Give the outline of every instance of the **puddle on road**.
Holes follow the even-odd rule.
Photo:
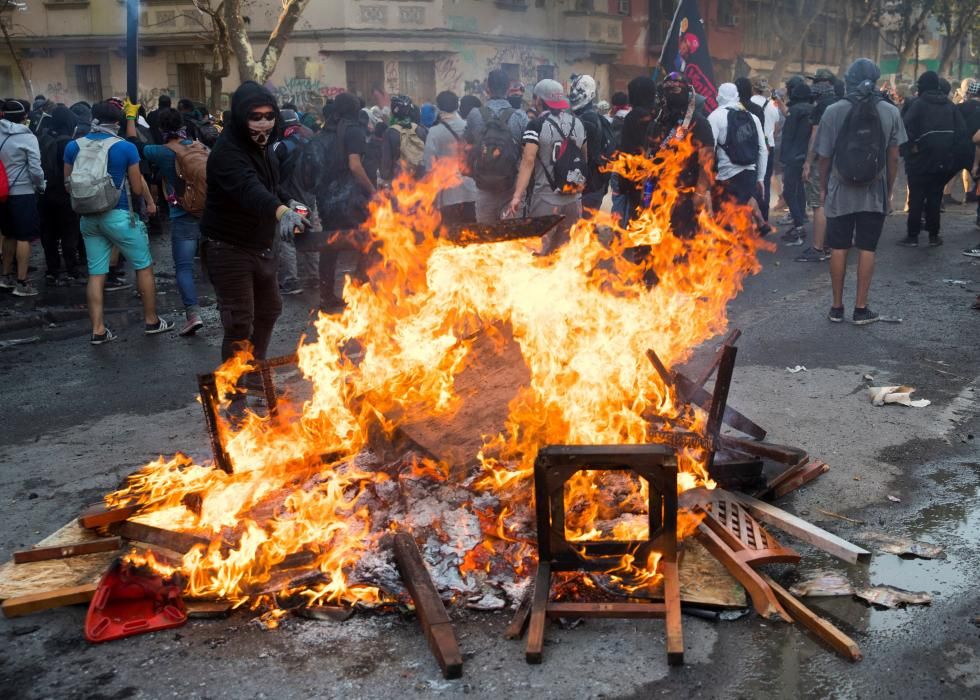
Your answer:
[[[889,585],[911,591],[925,591],[933,596],[933,605],[940,605],[975,586],[977,566],[980,559],[980,500],[977,495],[980,478],[980,464],[958,462],[936,468],[925,476],[923,484],[933,483],[943,500],[925,507],[910,519],[894,526],[886,520],[883,526],[877,516],[869,519],[867,528],[943,546],[946,557],[935,559],[904,559],[896,555],[878,552],[873,545],[865,545],[874,553],[870,566],[847,566],[821,555],[819,565],[806,567],[816,571],[820,566],[844,572],[855,587]],[[926,610],[921,606],[910,606],[904,609],[877,610],[851,597],[836,598],[807,598],[806,602],[851,629],[864,632],[905,633]],[[818,564],[808,557],[808,563]]]

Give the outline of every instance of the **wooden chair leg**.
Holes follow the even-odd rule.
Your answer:
[[[527,634],[526,661],[530,664],[540,664],[542,659],[547,608],[550,591],[551,576],[550,563],[542,561],[538,565],[534,588]]]
[[[681,615],[680,589],[677,566],[677,562],[662,562],[661,567],[664,578],[666,641],[668,664],[672,666],[683,665],[684,649]]]

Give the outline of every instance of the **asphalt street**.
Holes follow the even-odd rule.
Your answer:
[[[980,312],[969,309],[980,290],[980,261],[959,254],[980,239],[971,208],[950,205],[944,217],[944,247],[908,249],[894,245],[904,232],[904,216],[889,216],[879,252],[870,305],[900,322],[860,327],[827,322],[830,294],[826,263],[795,264],[796,247],[762,254],[763,269],[731,305],[731,325],[743,329],[730,402],[768,429],[770,441],[801,447],[832,466],[828,473],[778,504],[846,538],[865,528],[824,514],[823,510],[866,522],[873,529],[944,545],[947,557],[929,562],[876,553],[870,565],[846,566],[786,537],[805,556],[800,567],[770,566],[776,578],[788,584],[807,573],[827,569],[846,573],[854,583],[880,583],[933,594],[931,606],[877,612],[851,599],[810,602],[860,643],[865,659],[854,665],[819,647],[796,626],[767,622],[752,614],[730,623],[684,617],[685,666],[667,667],[661,621],[590,621],[569,630],[549,625],[544,665],[525,665],[522,643],[502,640],[509,613],[459,613],[457,628],[465,660],[463,680],[443,681],[413,619],[361,614],[342,624],[289,619],[276,631],[260,630],[248,613],[96,646],[83,640],[84,606],[0,622],[0,687],[8,698],[307,697],[435,697],[646,698],[665,696],[707,698],[980,698],[980,473],[978,404]],[[197,338],[143,337],[131,291],[108,295],[120,341],[100,348],[88,345],[86,321],[11,323],[46,308],[69,308],[80,303],[80,290],[59,290],[34,300],[0,299],[0,378],[2,383],[0,479],[5,527],[0,535],[0,559],[56,530],[147,460],[179,449],[205,460],[208,448],[200,407],[195,401],[195,374],[212,369],[218,361],[220,333],[213,305],[204,309],[208,326]],[[311,296],[287,297],[271,353],[291,352],[308,323]],[[876,384],[907,384],[933,403],[926,408],[873,407],[866,394],[867,376]],[[165,239],[156,242],[162,311],[167,314],[179,306]],[[849,316],[854,299],[854,266],[850,267],[845,300]]]

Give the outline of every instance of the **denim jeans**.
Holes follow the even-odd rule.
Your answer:
[[[171,241],[177,287],[183,304],[186,308],[198,305],[198,298],[195,285],[193,268],[195,255],[201,235],[197,219],[188,214],[177,218],[170,219],[170,229]]]
[[[290,283],[297,283],[299,280],[298,269],[297,252],[294,240],[286,241],[279,240],[277,253],[279,257],[278,270],[278,282],[280,286]]]
[[[282,302],[277,281],[278,258],[272,250],[257,251],[207,238],[202,245],[202,257],[217,298],[224,334],[222,345],[222,360],[226,360],[250,344],[257,359],[265,359],[275,323],[282,310]]]

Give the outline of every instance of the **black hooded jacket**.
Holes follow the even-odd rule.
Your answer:
[[[788,114],[782,133],[780,162],[785,165],[802,164],[806,159],[812,127],[810,116],[815,106],[810,101],[812,97],[810,88],[804,83],[797,83],[793,86],[788,107]]]
[[[957,170],[958,151],[962,149],[962,143],[968,140],[965,120],[946,95],[938,90],[930,90],[921,93],[903,116],[908,138],[905,153],[906,170],[911,175],[934,175],[951,174]]]
[[[207,164],[207,197],[200,224],[201,230],[205,237],[255,250],[271,249],[276,233],[276,209],[286,201],[279,191],[279,177],[278,162],[272,147],[279,130],[279,110],[274,97],[268,90],[254,82],[249,81],[242,84],[231,97],[231,121],[225,128],[212,151]],[[277,124],[265,148],[261,148],[253,142],[248,133],[247,118],[249,112],[258,106],[271,106],[275,111]]]

